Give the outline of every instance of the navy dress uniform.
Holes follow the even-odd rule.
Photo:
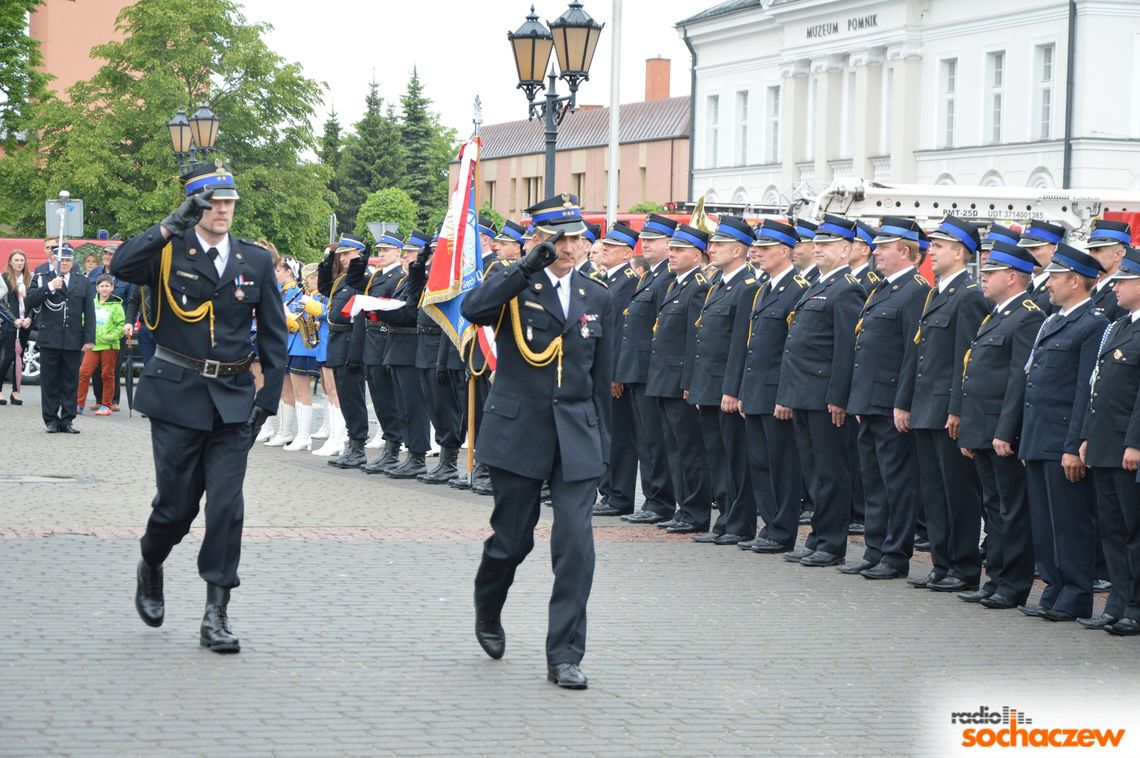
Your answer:
[[[916,444],[926,530],[931,544],[932,570],[926,578],[907,580],[914,586],[947,592],[957,592],[977,589],[981,572],[979,545],[982,511],[980,483],[974,463],[961,454],[959,443],[946,428],[951,416],[960,422],[963,361],[988,310],[982,291],[964,267],[980,247],[980,236],[975,224],[950,216],[929,236],[936,239],[959,244],[967,251],[961,268],[948,274],[936,269],[939,280],[924,305],[915,336],[917,354],[909,422]]]
[[[645,394],[652,346],[652,328],[664,297],[664,292],[672,278],[664,257],[639,279],[629,304],[623,313],[622,328],[617,360],[614,369],[614,381],[623,386],[623,393],[629,393],[634,416],[642,492],[645,500],[641,510],[622,519],[633,523],[656,523],[673,519],[676,507],[676,498],[665,448],[663,424],[656,400]],[[678,223],[658,214],[648,214],[639,236],[642,240],[671,238]]]
[[[931,289],[911,264],[905,264],[889,274],[884,266],[879,266],[883,279],[867,297],[854,332],[855,352],[848,412],[859,416],[858,446],[866,506],[865,550],[862,561],[844,567],[844,573],[859,573],[870,579],[890,579],[908,574],[919,504],[919,475],[913,435],[896,428],[894,409],[910,412],[917,352],[914,341],[915,329]],[[889,242],[906,241],[919,245],[919,227],[912,219],[884,217],[875,240],[877,247]]]
[[[468,351],[465,357],[465,366],[470,375],[475,378],[474,406],[468,410],[475,415],[476,436],[481,425],[483,412],[490,389],[492,376],[482,349],[477,344],[477,340],[471,340],[468,344]],[[466,469],[462,470],[457,477],[449,481],[449,486],[459,489],[470,489],[473,493],[486,496],[492,495],[491,483],[487,466],[480,461],[476,449],[476,465],[469,479]],[[514,263],[501,258],[494,252],[484,252],[482,259],[482,269],[484,278],[497,267],[504,267]],[[504,236],[521,244],[528,238],[522,231],[520,225],[505,220],[502,231],[495,237],[501,241]]]
[[[1034,278],[1028,291],[1035,303],[1048,315],[1055,310],[1051,301],[1045,284],[1047,279],[1044,269],[1057,247],[1064,240],[1064,226],[1045,221],[1033,220],[1025,228],[1019,238],[1017,245],[1029,250],[1043,271]]]
[[[369,318],[364,316],[365,338],[362,357],[366,373],[366,384],[380,426],[385,448],[379,457],[362,467],[365,472],[371,474],[381,474],[388,468],[398,463],[402,436],[394,382],[390,370],[383,361],[388,339],[387,326],[377,318]],[[397,261],[373,272],[366,281],[363,291],[368,297],[392,298],[404,274],[401,262]],[[375,249],[399,247],[393,244],[399,241],[385,235],[375,245]]]
[[[695,541],[725,545],[753,539],[756,532],[756,509],[748,459],[747,437],[744,419],[738,411],[724,412],[721,401],[726,397],[737,399],[742,376],[752,304],[759,286],[753,271],[745,262],[756,233],[741,217],[723,216],[709,242],[743,245],[744,253],[735,269],[721,269],[717,280],[711,285],[702,308],[695,333],[692,376],[687,402],[697,407],[711,473],[714,500],[724,508],[709,534],[693,536]]]
[[[750,314],[750,326],[745,345],[746,353],[740,390],[741,411],[745,416],[749,464],[756,508],[763,526],[748,548],[757,553],[785,552],[795,545],[802,492],[802,480],[793,421],[777,419],[773,414],[780,380],[789,321],[793,309],[809,285],[795,270],[789,259],[785,268],[776,271],[754,296]],[[766,218],[756,229],[754,247],[769,248],[782,245],[790,250],[798,243],[794,227]]]
[[[72,249],[65,245],[59,257],[59,269],[36,273],[33,277],[25,299],[25,305],[29,312],[34,312],[37,332],[36,344],[40,354],[41,380],[41,413],[47,432],[79,433],[73,423],[77,410],[78,382],[84,347],[95,343],[95,315],[93,289],[88,279],[72,267]],[[62,279],[62,284],[52,285],[58,279]]]
[[[777,405],[792,409],[798,452],[814,510],[811,522],[811,532],[804,547],[785,554],[785,560],[798,562],[818,552],[825,553],[818,559],[830,561],[846,554],[851,511],[851,477],[846,432],[834,424],[828,406],[846,409],[850,398],[854,352],[854,329],[866,294],[846,264],[841,264],[823,274],[804,291],[791,315],[776,401]],[[849,220],[828,215],[816,230],[816,238],[825,243],[852,240],[855,226]]]
[[[696,325],[710,285],[700,270],[698,256],[692,266],[681,271],[675,269],[669,282],[654,326],[646,394],[656,399],[663,422],[665,446],[669,467],[673,474],[678,509],[665,531],[680,534],[707,532],[711,524],[712,496],[710,470],[702,437],[698,411],[685,400],[685,392],[692,384]],[[709,234],[692,226],[679,223],[670,241],[670,259],[678,251],[706,251]]]
[[[1085,247],[1106,267],[1106,273],[1098,278],[1091,295],[1094,312],[1105,317],[1111,323],[1128,313],[1124,310],[1118,307],[1115,292],[1115,266],[1110,267],[1107,261],[1123,255],[1131,241],[1131,231],[1129,223],[1100,219],[1093,222]]]
[[[486,540],[475,584],[476,632],[481,645],[493,658],[502,657],[505,641],[499,617],[517,568],[533,547],[533,531],[540,512],[539,494],[544,481],[549,482],[555,516],[551,536],[554,583],[550,602],[546,650],[549,679],[563,687],[584,688],[587,681],[577,668],[585,653],[586,607],[593,577],[594,553],[591,517],[599,479],[608,460],[611,441],[609,428],[613,349],[610,295],[603,285],[571,268],[563,277],[545,267],[555,259],[552,243],[540,243],[518,264],[493,269],[464,300],[461,313],[474,324],[497,326],[497,369],[477,439],[480,460],[489,466],[495,505],[490,519],[494,533]],[[574,196],[561,194],[527,210],[541,234],[579,236],[584,229]]]
[[[1098,344],[1107,325],[1104,318],[1094,313],[1089,299],[1072,306],[1069,313],[1055,312],[1043,323],[1028,361],[1024,416],[1019,455],[1025,461],[1034,549],[1040,575],[1046,586],[1037,606],[1025,609],[1029,614],[1059,621],[1091,616],[1096,554],[1095,495],[1090,477],[1069,481],[1062,466],[1063,455],[1079,456],[1082,426],[1089,399],[1089,381],[1096,362]],[[1086,253],[1063,243],[1059,245],[1047,272],[1073,272],[1092,282],[1102,270],[1100,263]]]
[[[165,617],[161,566],[173,548],[188,532],[206,494],[206,527],[198,558],[199,575],[207,582],[207,606],[201,629],[201,644],[217,652],[237,652],[241,645],[230,629],[227,613],[230,589],[239,586],[238,568],[244,512],[243,486],[248,451],[261,423],[276,410],[283,385],[287,348],[287,332],[271,253],[249,241],[229,236],[225,215],[238,196],[232,175],[220,162],[191,170],[182,180],[188,198],[166,220],[122,244],[110,264],[116,277],[147,288],[154,311],[143,314],[156,342],[155,356],[146,364],[135,395],[135,406],[150,419],[157,489],[141,547],[142,558],[137,571],[136,609],[147,624],[158,627]],[[251,363],[250,324],[257,319],[257,351],[265,383],[256,391],[249,368]]]
[[[1034,579],[1033,547],[1024,467],[1018,458],[1025,402],[1026,381],[1025,366],[1045,315],[1023,288],[1004,294],[981,324],[963,360],[959,448],[971,451],[981,487],[987,534],[986,581],[977,591],[959,594],[961,599],[995,609],[1009,609],[1023,604],[1030,593]],[[1014,271],[1031,276],[1036,262],[1028,252],[1009,241],[993,240],[987,261],[981,268],[983,273]],[[994,451],[994,439],[1009,443],[1013,453],[1003,456]]]
[[[1097,523],[1112,587],[1102,615],[1092,620],[1081,620],[1084,625],[1122,635],[1140,635],[1140,490],[1135,471],[1124,468],[1126,451],[1140,449],[1140,405],[1136,402],[1140,387],[1140,326],[1136,321],[1137,310],[1123,316],[1109,326],[1100,341],[1082,437],[1085,441],[1084,462],[1091,467],[1097,502]],[[1140,250],[1128,247],[1115,278],[1130,281],[1140,279]]]
[[[329,333],[326,366],[333,371],[337,394],[349,441],[344,452],[340,457],[327,461],[328,465],[340,468],[359,468],[368,463],[364,447],[368,434],[368,415],[365,397],[365,378],[362,368],[368,318],[363,312],[353,317],[344,316],[343,311],[352,297],[363,291],[366,284],[364,277],[369,250],[367,242],[359,236],[342,234],[331,255],[326,255],[318,266],[318,292],[329,299],[327,325]],[[334,256],[347,258],[348,262],[343,274],[334,278]]]
[[[629,394],[623,392],[620,396],[612,399],[612,439],[609,465],[599,485],[600,499],[593,510],[596,517],[633,514],[638,462],[638,454],[632,403]],[[605,273],[604,280],[610,293],[614,317],[613,334],[620,328],[623,313],[631,301],[638,279],[630,264],[626,262]],[[628,247],[632,252],[638,241],[637,232],[622,222],[617,222],[606,234],[602,241],[604,245]],[[613,339],[616,360],[619,343]]]

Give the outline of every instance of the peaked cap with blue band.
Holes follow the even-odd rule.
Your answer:
[[[772,246],[780,244],[793,248],[799,243],[800,239],[793,226],[773,219],[763,219],[760,224],[755,227],[755,240],[750,244],[760,247]]]
[[[1015,244],[998,239],[993,242],[993,246],[986,261],[980,268],[980,272],[989,272],[1012,269],[1031,276],[1037,263],[1030,253]]]
[[[976,253],[980,246],[980,236],[977,226],[971,222],[952,216],[947,216],[939,226],[929,234],[929,238],[945,240],[962,244],[970,254]]]
[[[1100,219],[1093,222],[1089,237],[1086,243],[1086,247],[1091,248],[1120,244],[1131,245],[1131,232],[1129,223]]]
[[[823,220],[816,228],[813,241],[823,243],[839,241],[852,242],[856,235],[854,222],[841,216],[830,214],[824,214]]]
[[[891,217],[887,216],[882,218],[877,234],[873,241],[876,245],[899,240],[905,240],[919,244],[922,239],[921,227],[914,219],[902,217]]]
[[[596,242],[600,237],[602,229],[601,225],[589,222],[585,222],[586,229],[583,236],[592,243]]]
[[[425,232],[417,230],[413,230],[408,236],[407,240],[402,244],[402,248],[407,249],[415,249],[419,250],[432,243],[432,237]]]
[[[1060,244],[1064,238],[1064,230],[1062,226],[1045,221],[1034,220],[1030,222],[1019,238],[1018,245],[1022,247],[1034,247],[1049,244]]]
[[[668,238],[672,236],[679,223],[660,214],[648,214],[640,232],[639,236],[644,239]]]
[[[715,231],[709,238],[709,242],[734,242],[749,246],[755,241],[755,234],[752,228],[743,218],[734,216],[722,216]]]
[[[710,235],[706,232],[695,227],[684,224],[678,224],[669,243],[669,247],[692,247],[697,249],[702,253],[707,251],[707,245]]]
[[[981,241],[981,245],[982,249],[989,249],[995,241],[1001,241],[1016,245],[1020,236],[1019,232],[1011,228],[996,223],[991,225],[986,235]]]
[[[636,231],[623,222],[616,222],[601,241],[605,244],[616,245],[626,245],[632,249],[637,245],[638,239],[638,235]]]
[[[196,167],[180,177],[186,195],[191,196],[210,189],[214,190],[213,197],[219,199],[239,199],[233,174],[229,168],[219,160],[213,163]]]
[[[1125,252],[1121,260],[1119,268],[1112,278],[1116,279],[1140,279],[1140,248],[1125,246]]]
[[[1048,273],[1071,272],[1089,279],[1094,279],[1105,272],[1103,265],[1092,256],[1080,249],[1062,242],[1058,244],[1057,248],[1049,264],[1044,271]]]
[[[486,216],[478,217],[478,233],[494,238],[498,233],[494,223],[491,219]]]
[[[342,234],[338,240],[335,252],[338,253],[352,251],[362,253],[368,251],[368,246],[365,239],[356,235],[346,234]]]
[[[560,231],[566,236],[582,236],[587,229],[581,215],[577,196],[569,193],[563,193],[546,199],[530,207],[525,209],[537,231],[552,235]]]
[[[812,241],[815,237],[818,225],[806,219],[797,219],[795,223],[795,230],[801,242],[805,242]]]
[[[505,220],[501,229],[494,239],[501,242],[516,242],[521,244],[524,240],[526,231],[525,227],[510,220]]]
[[[878,232],[874,227],[860,220],[855,221],[856,240],[864,242],[873,251],[876,246],[874,239]]]

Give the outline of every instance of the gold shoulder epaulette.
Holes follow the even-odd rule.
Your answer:
[[[633,278],[637,276],[635,272],[632,267],[628,267],[624,269],[625,276],[628,278]]]
[[[853,284],[858,284],[859,282],[857,278],[852,274],[848,272],[844,275],[847,281]]]
[[[707,284],[707,279],[699,272],[694,274],[694,277],[698,284],[702,285]]]
[[[590,279],[604,287],[608,289],[608,284],[603,278],[598,276],[596,272],[592,272],[588,277]]]
[[[798,274],[793,276],[793,281],[802,288],[805,288],[809,286],[809,282],[805,278]]]
[[[975,289],[979,286],[975,283],[969,283],[966,288],[969,289]]]
[[[881,277],[877,273],[873,271],[868,271],[868,278],[872,283],[876,283],[881,281]]]
[[[1042,309],[1031,299],[1026,299],[1022,301],[1023,307],[1030,311],[1039,311]]]
[[[750,285],[755,284],[756,280],[753,276],[748,278],[744,280],[744,285]]]
[[[926,279],[920,275],[916,273],[914,276],[915,281],[922,286],[928,289],[930,286]]]
[[[248,239],[243,238],[239,238],[239,242],[264,250],[267,249],[260,245],[255,241]]]

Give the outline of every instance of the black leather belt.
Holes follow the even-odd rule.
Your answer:
[[[387,324],[380,322],[373,322],[369,321],[366,325],[367,329],[383,332],[387,332],[389,328]]]
[[[246,373],[249,369],[253,359],[252,353],[244,359],[236,362],[225,362],[209,359],[196,359],[168,349],[161,346],[156,346],[154,354],[156,358],[193,371],[207,378],[216,378],[222,376],[234,376]]]
[[[388,331],[390,334],[403,335],[414,335],[418,334],[417,328],[413,327],[406,327],[388,326]]]
[[[441,335],[442,331],[440,327],[436,326],[417,326],[417,334],[424,335]]]
[[[336,332],[338,333],[351,331],[353,327],[351,324],[336,324],[329,322],[327,325],[330,332]]]

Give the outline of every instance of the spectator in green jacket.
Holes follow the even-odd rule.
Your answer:
[[[110,275],[102,274],[96,280],[95,316],[96,322],[96,339],[93,347],[85,353],[80,370],[77,405],[78,412],[82,415],[88,393],[88,388],[92,377],[98,368],[102,377],[102,398],[95,415],[110,415],[115,386],[117,382],[116,368],[119,349],[125,323],[125,316],[122,299],[113,295],[114,280]]]

